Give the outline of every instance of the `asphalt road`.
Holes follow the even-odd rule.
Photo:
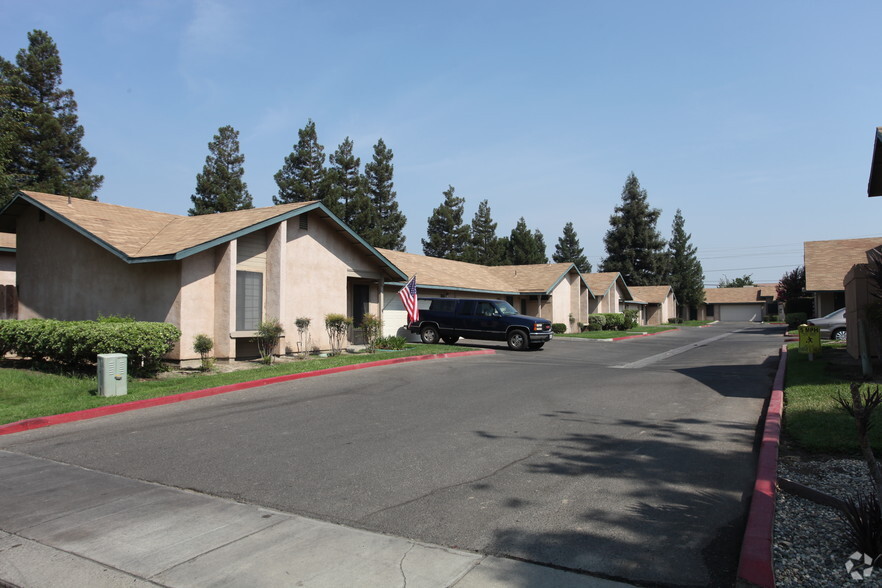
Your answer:
[[[414,539],[641,583],[699,586],[732,584],[753,478],[758,420],[776,368],[782,329],[744,323],[695,328],[617,343],[556,339],[540,351],[515,353],[500,346],[496,355],[411,363],[324,376],[1,437],[0,448]]]

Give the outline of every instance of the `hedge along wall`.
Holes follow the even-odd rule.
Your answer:
[[[162,357],[169,353],[180,338],[181,332],[176,326],[166,323],[124,321],[120,322],[90,321],[61,321],[49,319],[29,319],[25,320],[0,320],[0,356],[11,351],[20,356],[39,361],[54,361],[69,367],[81,367],[88,363],[96,363],[98,354],[121,353],[128,355],[129,372],[156,371],[160,367]]]

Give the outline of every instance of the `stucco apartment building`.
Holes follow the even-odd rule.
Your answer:
[[[844,279],[853,266],[867,263],[867,251],[882,245],[882,237],[817,241],[804,242],[804,256],[806,279],[806,291],[814,297],[814,316],[824,316],[845,306],[846,300]]]
[[[197,333],[213,336],[217,358],[255,355],[253,338],[257,323],[265,318],[279,318],[289,339],[281,344],[291,347],[296,338],[295,318],[310,317],[312,341],[321,348],[329,348],[323,317],[330,312],[359,317],[367,311],[379,315],[387,281],[401,282],[406,276],[317,202],[298,203],[226,213],[187,217],[35,192],[21,192],[0,215],[0,231],[15,231],[19,318],[48,317],[64,320],[92,320],[101,315],[124,315],[147,321],[170,322],[182,329],[181,341],[170,359],[196,359],[191,345]]]
[[[566,324],[569,332],[579,332],[578,323],[588,323],[588,315],[594,296],[584,277],[572,263],[502,266],[487,266],[383,249],[379,249],[380,254],[409,276],[417,275],[418,295],[423,297],[480,298],[506,300],[521,313],[546,318],[554,322]],[[405,335],[407,319],[403,306],[397,296],[397,290],[404,284],[392,284],[387,288],[383,316],[385,329],[388,334]]]

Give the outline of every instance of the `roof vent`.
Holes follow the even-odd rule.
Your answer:
[[[308,213],[304,213],[300,215],[299,216],[299,228],[303,230],[308,230]]]

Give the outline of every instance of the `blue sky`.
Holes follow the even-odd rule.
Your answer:
[[[421,253],[428,218],[450,184],[466,201],[466,219],[471,220],[481,200],[488,199],[499,235],[507,235],[520,217],[544,234],[550,256],[566,222],[571,221],[594,268],[606,254],[602,241],[627,176],[633,170],[648,193],[650,205],[663,210],[657,228],[667,238],[676,209],[681,208],[709,283],[750,273],[756,282],[773,282],[802,262],[802,241],[882,236],[882,198],[867,198],[866,190],[875,126],[881,125],[878,26],[882,17],[882,2],[654,2],[373,2],[83,1],[0,0],[0,55],[12,60],[34,28],[46,30],[57,43],[63,62],[63,86],[75,91],[87,147],[106,179],[98,197],[105,202],[185,215],[213,135],[227,123],[239,130],[248,186],[256,206],[269,206],[277,189],[273,178],[309,118],[315,120],[319,139],[328,155],[349,135],[364,165],[379,137],[393,150],[398,202],[407,219],[407,251]]]

